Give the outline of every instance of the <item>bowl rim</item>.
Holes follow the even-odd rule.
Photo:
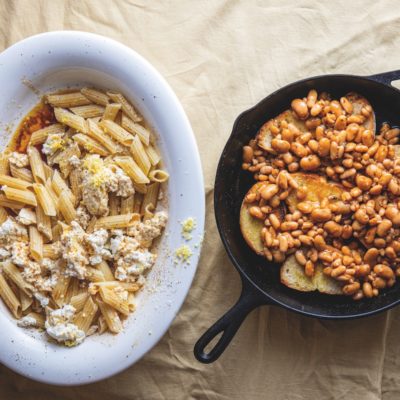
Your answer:
[[[142,65],[152,79],[156,82],[163,94],[172,104],[178,118],[185,127],[185,132],[181,132],[185,137],[186,149],[190,150],[191,168],[191,179],[195,182],[196,194],[201,196],[197,199],[198,205],[196,211],[197,233],[202,237],[204,233],[205,211],[205,196],[203,175],[200,157],[195,137],[189,120],[178,98],[164,77],[158,72],[154,66],[141,55],[131,48],[113,39],[93,33],[76,30],[52,31],[34,35],[17,42],[0,53],[0,65],[9,57],[14,57],[22,46],[39,43],[50,38],[55,41],[62,39],[71,39],[88,40],[95,45],[107,44],[118,50],[128,58]],[[108,369],[93,371],[92,375],[74,380],[70,378],[66,381],[60,378],[55,379],[25,371],[16,361],[8,359],[1,351],[1,362],[14,371],[30,379],[49,384],[65,386],[81,385],[98,381],[112,376],[126,369],[138,361],[158,343],[172,324],[184,302],[192,285],[198,265],[202,243],[198,244],[198,251],[191,256],[191,265],[190,276],[185,279],[184,288],[178,298],[173,298],[176,303],[175,311],[167,323],[164,323],[158,331],[153,333],[151,343],[138,352],[139,355],[118,366],[109,365]],[[7,345],[0,346],[5,350]]]

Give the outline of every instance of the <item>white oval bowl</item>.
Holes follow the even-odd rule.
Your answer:
[[[194,276],[198,262],[204,226],[204,195],[202,171],[196,143],[190,124],[180,103],[170,87],[157,71],[143,58],[131,49],[115,41],[101,36],[83,32],[64,31],[46,33],[28,38],[12,46],[0,54],[0,84],[2,91],[0,98],[0,147],[4,148],[22,117],[38,102],[39,98],[32,88],[40,90],[41,94],[61,88],[87,85],[100,88],[121,91],[133,102],[158,135],[158,143],[165,165],[171,176],[168,187],[169,221],[159,247],[159,256],[156,264],[149,274],[145,288],[137,297],[137,309],[124,323],[125,331],[117,335],[108,334],[91,336],[82,344],[73,348],[67,348],[48,342],[45,335],[18,327],[1,300],[0,303],[0,361],[13,370],[32,379],[57,385],[73,385],[89,383],[106,378],[125,369],[137,361],[157,343],[171,324],[186,297]],[[184,243],[181,234],[180,222],[188,217],[194,217],[198,223],[189,246],[194,252],[188,264],[174,264],[173,251]]]

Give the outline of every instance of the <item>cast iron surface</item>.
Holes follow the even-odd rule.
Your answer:
[[[248,246],[242,237],[239,225],[239,213],[242,200],[245,194],[254,182],[251,174],[241,169],[242,159],[242,147],[255,136],[262,124],[289,108],[292,99],[306,96],[310,89],[315,88],[319,92],[326,91],[335,98],[339,98],[351,91],[361,94],[369,100],[375,112],[377,131],[383,122],[388,122],[392,125],[400,126],[400,91],[389,84],[400,77],[400,70],[367,77],[344,75],[325,75],[302,80],[289,85],[275,92],[250,109],[241,114],[235,122],[232,133],[222,153],[217,170],[214,198],[216,219],[219,232],[227,253],[241,276],[243,284],[242,295],[236,304],[199,339],[195,346],[195,356],[199,361],[207,363],[212,362],[220,356],[249,312],[256,307],[263,304],[270,304],[282,306],[288,309],[308,316],[331,319],[344,319],[368,316],[392,307],[400,302],[400,283],[395,285],[376,298],[357,301],[345,296],[330,296],[315,292],[301,292],[290,289],[280,283],[279,272],[279,265],[270,263],[264,258],[256,255]],[[205,347],[222,331],[222,337],[209,353],[205,353]]]

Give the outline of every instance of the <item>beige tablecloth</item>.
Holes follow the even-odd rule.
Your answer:
[[[281,0],[275,1],[201,0],[195,1],[97,0],[0,0],[0,50],[26,37],[44,31],[69,29],[95,32],[116,39],[138,51],[163,74],[179,97],[189,117],[196,135],[204,170],[207,201],[206,233],[202,259],[191,291],[179,315],[160,343],[138,363],[124,372],[103,382],[76,388],[60,388],[32,382],[0,365],[0,399],[64,400],[102,399],[213,399],[399,399],[400,393],[400,308],[368,319],[345,322],[326,322],[305,318],[274,307],[262,307],[250,315],[223,356],[212,365],[202,365],[194,359],[192,350],[197,337],[236,301],[240,291],[239,278],[224,252],[215,225],[212,200],[214,175],[220,153],[237,115],[276,89],[292,81],[312,75],[336,72],[342,73],[369,74],[400,68],[400,5],[398,1],[349,1]]]

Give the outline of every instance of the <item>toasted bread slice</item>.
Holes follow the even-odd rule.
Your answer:
[[[252,250],[261,256],[263,253],[263,244],[261,238],[261,231],[264,225],[262,221],[253,217],[249,214],[248,210],[251,205],[243,201],[240,212],[240,228],[243,236],[245,240]],[[259,187],[263,185],[263,183],[259,182],[254,185],[250,189],[247,194],[254,193],[258,190]]]
[[[305,275],[304,271],[304,267],[299,264],[294,255],[288,257],[284,263],[281,267],[280,271],[280,275],[281,283],[288,287],[299,291],[308,292],[317,290],[316,281],[315,283],[314,278],[315,277],[311,278]]]
[[[339,295],[343,294],[342,289],[343,284],[336,280],[328,276],[323,273],[323,269],[321,265],[317,265],[313,279],[319,292],[331,295]]]
[[[340,282],[333,279],[323,274],[321,265],[317,265],[314,276],[311,278],[305,275],[304,271],[304,267],[299,264],[293,255],[289,257],[281,267],[280,272],[281,283],[290,288],[298,291],[309,292],[317,290],[319,292],[331,295],[341,295],[342,293]]]
[[[352,103],[353,107],[353,115],[357,115],[361,114],[361,109],[366,106],[370,104],[368,100],[364,97],[354,92],[349,92],[346,96],[348,100]],[[370,116],[366,120],[363,124],[365,128],[371,130],[375,135],[376,131],[376,125],[375,114],[373,111]]]
[[[240,212],[240,228],[243,236],[248,245],[259,255],[263,255],[263,250],[264,246],[261,237],[261,231],[264,226],[264,222],[260,220],[251,216],[248,210],[254,204],[248,204],[243,201]],[[281,208],[271,211],[277,216],[279,220],[282,220],[284,216],[284,210],[283,205]],[[262,182],[258,182],[252,186],[246,195],[251,193],[255,193],[260,187],[265,184]]]
[[[286,110],[276,117],[266,122],[260,129],[257,136],[258,146],[269,152],[273,152],[271,146],[271,142],[273,138],[273,135],[270,130],[271,125],[275,124],[279,125],[281,121],[285,120],[288,124],[290,123],[294,125],[302,132],[306,132],[308,130],[305,126],[304,121],[298,119],[295,114],[292,110]]]
[[[317,207],[323,198],[328,198],[331,203],[341,200],[341,196],[345,189],[344,187],[339,184],[327,181],[324,177],[315,174],[295,173],[291,175],[302,189],[306,192],[306,199],[300,200],[296,197],[295,191],[291,191],[291,192],[286,200],[287,205],[290,206],[296,207],[300,201],[307,201],[314,203]]]

